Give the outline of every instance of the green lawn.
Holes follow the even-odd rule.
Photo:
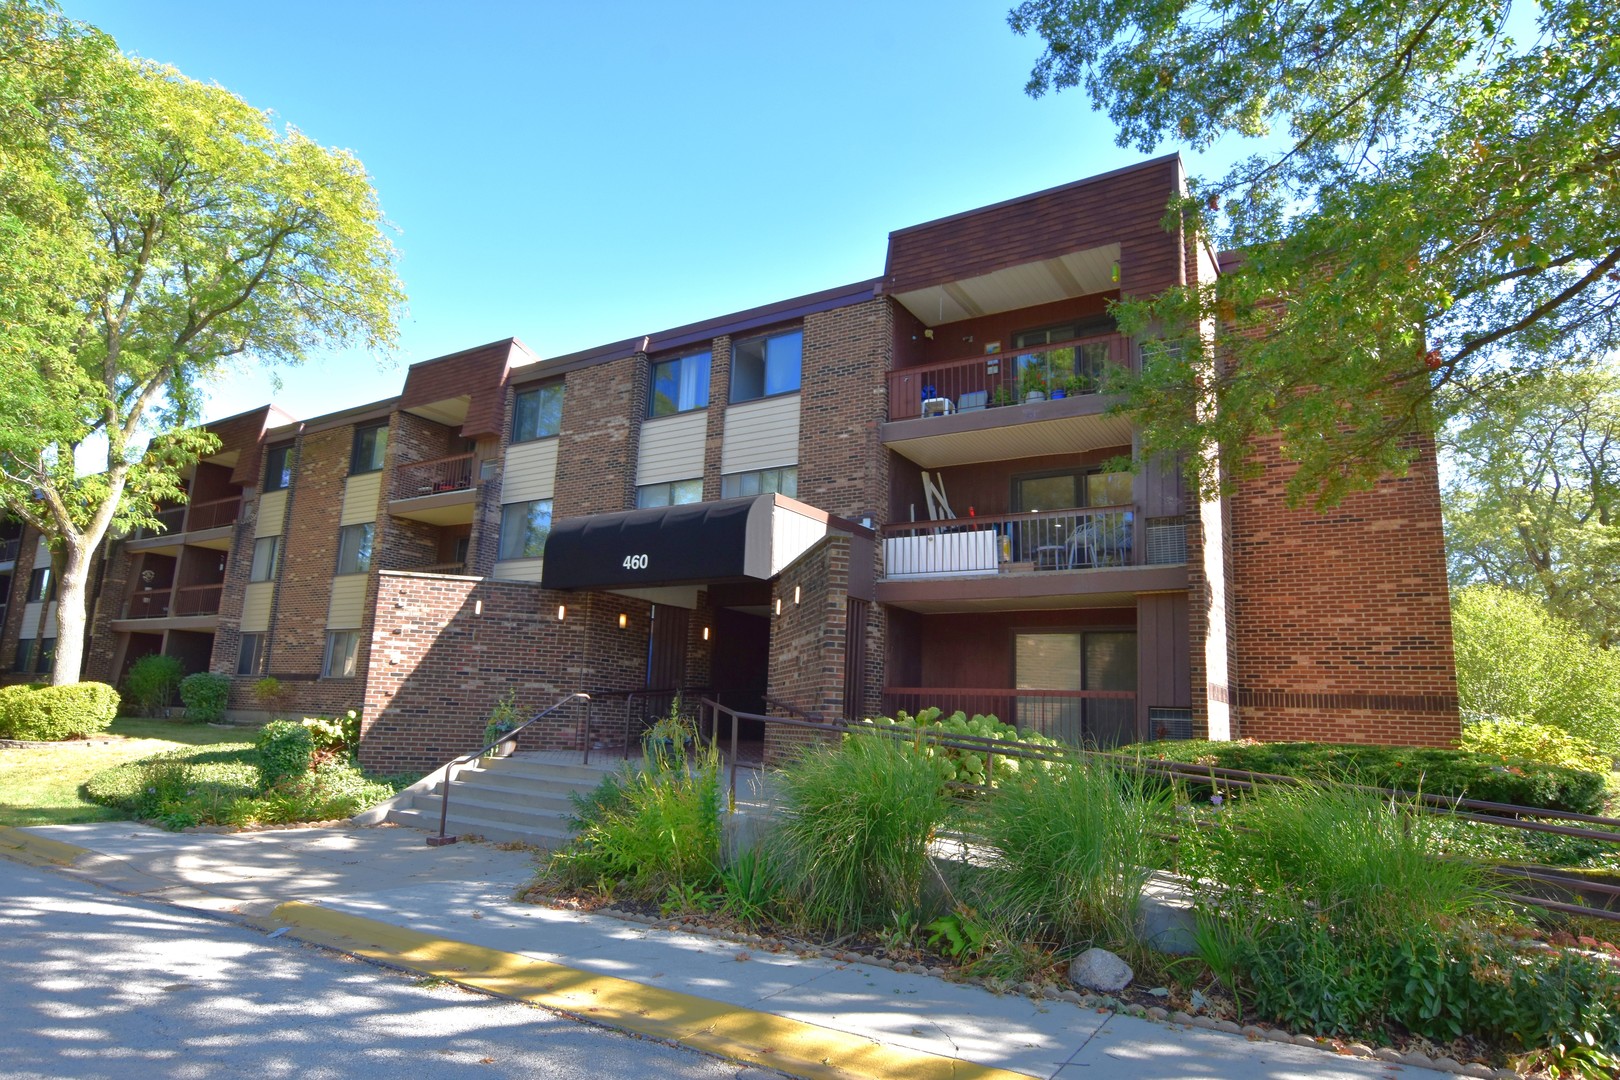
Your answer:
[[[94,746],[71,742],[45,749],[0,749],[0,826],[14,826],[77,823],[128,817],[123,811],[86,802],[79,793],[80,786],[93,775],[113,765],[189,746],[216,746],[227,750],[252,746],[252,732],[218,729],[204,725],[161,720],[118,718],[105,734],[122,738],[112,745]]]

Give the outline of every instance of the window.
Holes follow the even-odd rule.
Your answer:
[[[516,443],[558,435],[560,428],[564,384],[559,381],[517,394],[514,403],[512,442]]]
[[[250,576],[250,581],[255,582],[273,581],[277,575],[279,558],[279,535],[255,539]]]
[[[552,499],[509,504],[502,508],[502,514],[498,559],[503,560],[542,557],[551,522]]]
[[[322,677],[331,678],[343,678],[354,677],[357,673],[358,648],[360,635],[358,631],[348,630],[344,631],[328,631]]]
[[[357,428],[355,432],[353,450],[351,460],[351,475],[379,471],[383,467],[388,438],[388,427],[385,423]]]
[[[365,573],[371,569],[374,522],[341,527],[340,532],[336,574],[341,575]]]
[[[797,391],[800,387],[802,352],[802,331],[795,331],[738,342],[733,347],[731,390],[730,400],[735,403],[748,401],[771,395]]]
[[[41,567],[35,569],[31,572],[26,599],[29,603],[54,600],[56,595],[56,582],[54,573],[50,567]]]
[[[791,498],[797,498],[797,469],[795,465],[777,468],[732,474],[722,477],[722,498],[731,498],[773,493],[778,493]]]
[[[1054,511],[1089,506],[1130,506],[1133,500],[1133,474],[1127,471],[1113,472],[1079,470],[1015,477],[1013,481],[1013,512]]]
[[[34,648],[36,643],[34,639],[19,639],[15,653],[13,671],[22,674],[31,673],[34,654]]]
[[[709,402],[710,371],[713,353],[706,351],[698,354],[652,363],[651,395],[648,417],[658,417],[707,407]]]
[[[702,502],[703,484],[701,478],[640,486],[637,489],[637,508],[646,508]]]
[[[293,447],[290,443],[277,446],[273,446],[267,451],[264,477],[261,487],[264,492],[284,490],[290,487],[291,477],[291,456]]]
[[[267,642],[265,633],[243,633],[240,638],[238,660],[236,671],[238,675],[264,676],[267,665]]]

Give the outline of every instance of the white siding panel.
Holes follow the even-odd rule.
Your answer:
[[[671,416],[644,421],[641,429],[637,478],[637,486],[698,478],[703,476],[708,412],[702,409]]]
[[[19,638],[35,638],[39,629],[42,606],[46,607],[43,637],[51,638],[56,636],[56,605],[54,601],[43,606],[39,601],[25,604],[23,619],[19,632]]]
[[[543,564],[543,559],[534,558],[497,562],[494,567],[493,577],[504,580],[515,580],[537,582],[541,580]]]
[[[246,586],[239,629],[243,632],[263,632],[268,631],[275,587],[275,582],[253,582]]]
[[[556,473],[559,438],[548,438],[511,446],[507,449],[503,474],[501,500],[503,504],[534,501],[553,498]]]
[[[284,490],[272,491],[259,495],[255,524],[254,538],[280,535],[283,529],[288,492]]]
[[[800,395],[792,394],[727,407],[722,451],[721,472],[728,474],[797,464],[800,420]]]
[[[362,626],[367,582],[370,575],[352,574],[333,578],[327,625],[328,629],[354,629]]]
[[[350,477],[346,480],[340,521],[340,525],[359,524],[376,521],[381,489],[382,472],[373,472]]]

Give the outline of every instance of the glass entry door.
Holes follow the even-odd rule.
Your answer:
[[[1137,690],[1136,633],[1132,631],[1070,631],[1015,633],[1015,689],[1022,691],[1051,690]],[[1088,699],[1019,693],[1017,700],[1018,727],[1030,728],[1073,745],[1112,747],[1135,740],[1134,700],[1130,699]]]

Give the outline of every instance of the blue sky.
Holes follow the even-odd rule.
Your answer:
[[[327,145],[348,147],[364,161],[392,223],[410,303],[393,368],[364,355],[332,353],[280,373],[279,391],[262,370],[235,373],[211,390],[208,414],[216,418],[274,399],[295,416],[306,417],[398,393],[405,364],[512,335],[550,356],[880,274],[888,231],[1129,164],[1145,155],[1115,146],[1112,124],[1076,92],[1031,100],[1022,90],[1039,43],[1013,35],[999,2],[635,3],[437,3],[283,0],[268,5],[214,0],[62,0],[65,12],[110,32],[126,50],[221,85]],[[1240,147],[1228,146],[1189,166],[1218,172]]]

